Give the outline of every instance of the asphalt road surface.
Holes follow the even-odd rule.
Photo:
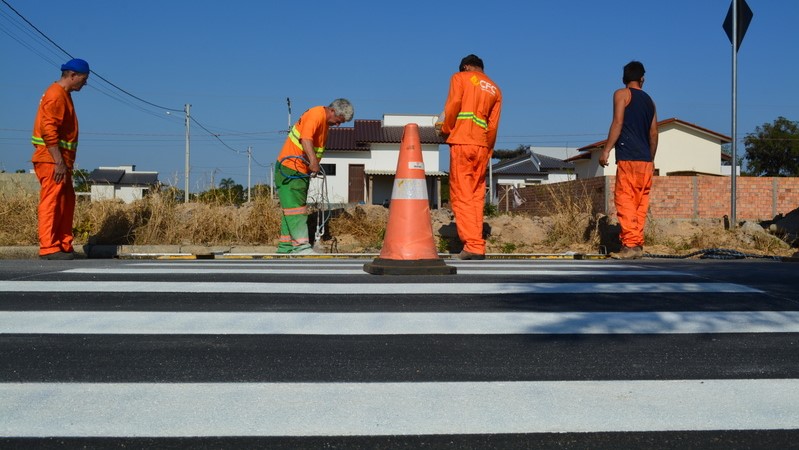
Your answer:
[[[647,260],[633,261],[498,260],[446,262],[457,267],[457,275],[390,276],[365,274],[362,260],[317,259],[277,260],[169,260],[0,261],[0,448],[12,448],[562,448],[799,448],[799,264],[769,261]]]

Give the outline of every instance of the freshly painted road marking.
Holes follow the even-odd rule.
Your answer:
[[[225,436],[310,436],[578,432],[642,432],[683,430],[755,430],[796,429],[799,425],[799,380],[793,379],[730,380],[550,381],[526,382],[311,383],[0,383],[0,437],[92,437],[115,436],[138,437]]]
[[[704,311],[698,312],[418,312],[334,313],[302,312],[184,312],[54,311],[4,311],[0,316],[0,334],[173,334],[234,335],[405,335],[428,334],[642,334],[731,333],[799,333],[799,311],[765,311],[743,312]]]
[[[763,293],[757,289],[733,283],[693,282],[664,282],[648,283],[614,282],[598,283],[588,282],[552,283],[358,283],[331,283],[298,285],[294,283],[218,282],[131,281],[28,281],[6,280],[0,282],[0,292],[98,292],[117,293],[126,292],[149,293],[217,293],[240,294],[297,294],[312,293],[317,296],[340,295],[467,295],[483,294],[504,295],[533,294],[616,294],[635,293],[639,294],[740,293]]]

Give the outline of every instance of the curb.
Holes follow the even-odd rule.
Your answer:
[[[155,245],[151,246],[115,245],[75,245],[76,259],[187,260],[246,260],[269,259],[372,259],[380,257],[378,253],[331,253],[312,255],[301,255],[279,254],[275,252],[276,248],[272,246],[239,246]],[[492,253],[486,254],[486,259],[503,260],[600,260],[611,259],[606,254],[587,254],[567,252],[558,254],[514,254]],[[0,246],[0,259],[18,259],[33,260],[38,259],[38,246]],[[778,257],[776,261],[792,263],[799,262],[799,253],[789,257]],[[447,260],[455,260],[457,254],[439,253],[439,258]]]
[[[378,253],[335,253],[312,255],[295,255],[275,253],[276,248],[267,246],[221,246],[175,245],[153,246],[109,245],[75,245],[76,259],[187,260],[247,260],[270,259],[372,259],[380,257]],[[486,255],[486,259],[519,260],[597,260],[608,259],[607,255],[571,253],[555,254],[509,254],[491,253]],[[38,246],[0,246],[0,259],[38,259]],[[458,254],[439,253],[440,259],[455,260]]]

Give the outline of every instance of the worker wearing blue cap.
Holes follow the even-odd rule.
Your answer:
[[[35,147],[32,158],[34,169],[41,186],[38,213],[39,254],[42,259],[68,260],[74,258],[72,225],[75,207],[75,193],[72,180],[72,174],[78,142],[78,122],[70,92],[79,91],[86,84],[90,71],[89,64],[83,59],[72,59],[61,66],[61,78],[50,86],[41,98],[33,128],[32,143]]]

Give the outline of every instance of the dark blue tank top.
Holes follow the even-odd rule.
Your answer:
[[[654,103],[648,94],[639,89],[630,88],[631,99],[625,110],[623,126],[620,136],[615,147],[617,161],[652,161],[649,134],[655,111]]]

